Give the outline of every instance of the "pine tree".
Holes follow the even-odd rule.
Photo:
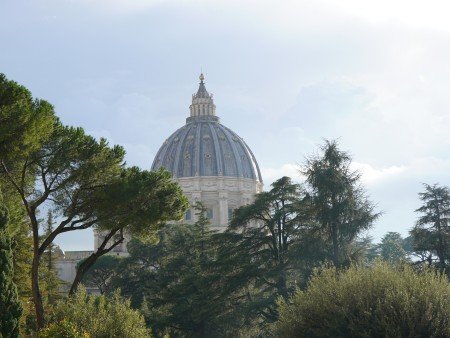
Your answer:
[[[304,189],[298,184],[293,183],[289,177],[283,177],[272,183],[272,189],[257,195],[254,202],[237,209],[224,236],[230,236],[223,241],[230,243],[232,251],[226,254],[230,257],[234,257],[237,271],[242,272],[234,278],[243,284],[247,283],[257,285],[255,294],[250,297],[254,313],[260,314],[270,322],[276,319],[275,303],[278,296],[286,297],[295,288],[293,281],[297,279],[297,271],[293,269],[302,263],[298,262],[305,257],[304,253],[299,253],[298,248],[303,246],[303,238],[308,231],[310,220],[308,213],[309,206],[305,196]]]
[[[332,248],[330,257],[337,268],[350,262],[348,249],[362,231],[369,229],[380,214],[375,212],[375,206],[367,197],[360,183],[360,174],[350,168],[352,158],[348,153],[340,150],[336,141],[326,141],[321,148],[322,155],[309,157],[301,172],[305,175],[316,212],[316,217],[319,224],[318,229],[327,237]]]
[[[8,211],[1,203],[0,208],[0,310],[0,336],[7,337],[19,337],[19,320],[22,313],[22,307],[18,297],[17,288],[13,281],[13,257],[10,237],[7,231],[7,227],[9,220]]]
[[[399,262],[403,261],[407,259],[407,253],[404,247],[404,240],[400,234],[396,232],[389,232],[384,235],[379,245],[380,255],[383,260],[391,264],[395,264]]]
[[[428,255],[425,255],[428,262],[431,266],[433,260],[437,260],[439,267],[444,268],[449,265],[450,255],[450,191],[448,187],[443,187],[436,184],[432,185],[424,184],[425,190],[424,192],[419,193],[419,198],[423,201],[423,205],[415,211],[421,214],[416,225],[411,231],[413,242],[414,250],[418,252],[428,252]]]

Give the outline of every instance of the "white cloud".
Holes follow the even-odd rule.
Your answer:
[[[373,186],[389,179],[394,179],[408,170],[408,167],[403,165],[400,166],[394,165],[386,167],[377,168],[367,163],[354,162],[351,163],[351,169],[358,171],[361,175],[361,180],[364,185]],[[267,189],[272,182],[283,176],[291,177],[295,181],[300,182],[304,182],[304,176],[299,171],[301,167],[297,164],[286,163],[279,167],[275,168],[261,168],[263,178]],[[419,163],[423,163],[421,160]]]
[[[363,184],[369,186],[374,185],[380,182],[385,180],[394,178],[399,175],[403,173],[407,170],[407,166],[398,166],[394,165],[388,167],[376,168],[371,165],[366,163],[352,162],[351,167],[353,170],[357,170],[361,175],[361,180]]]
[[[299,165],[287,163],[282,165],[281,167],[275,168],[261,168],[261,172],[263,180],[264,180],[265,190],[270,190],[270,184],[276,180],[284,176],[290,177],[295,181],[299,182],[303,181],[302,175],[300,174],[299,169],[300,169]]]
[[[429,28],[450,31],[450,23],[448,19],[448,14],[450,10],[450,2],[443,0],[429,0],[425,2],[421,0],[370,0],[366,1],[356,0],[322,0],[323,3],[339,9],[351,15],[373,23],[397,22],[409,26],[419,28]]]
[[[398,24],[413,28],[422,28],[445,31],[450,31],[450,24],[447,14],[450,10],[450,2],[443,0],[430,0],[426,2],[419,0],[321,0],[286,0],[282,1],[270,0],[154,0],[66,0],[72,6],[83,6],[118,15],[140,13],[159,5],[179,6],[195,8],[197,7],[208,8],[213,11],[220,10],[225,13],[233,11],[237,17],[245,17],[249,26],[258,25],[263,21],[269,24],[271,31],[275,28],[294,34],[301,32],[307,26],[312,27],[320,31],[324,26],[341,25],[346,21],[354,19],[371,24],[380,24],[391,23]]]

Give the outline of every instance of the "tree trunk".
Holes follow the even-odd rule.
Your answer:
[[[34,208],[26,208],[31,222],[32,227],[33,243],[33,257],[31,273],[32,291],[32,295],[35,308],[37,324],[37,328],[38,330],[42,329],[45,325],[44,311],[42,297],[39,286],[39,266],[40,262],[39,245],[39,232],[38,230],[39,226],[38,221],[36,217],[36,212]]]
[[[39,256],[37,251],[38,247],[36,244],[34,247],[34,251],[31,274],[32,273],[31,280],[32,278],[32,292],[33,300],[35,307],[36,316],[37,322],[37,329],[39,330],[43,328],[45,324],[44,313],[42,298],[39,287]]]
[[[331,227],[332,242],[333,248],[333,262],[336,268],[340,266],[339,251],[338,234],[337,227],[335,224],[332,224]]]
[[[439,209],[437,212],[437,218],[436,225],[438,237],[438,246],[436,250],[439,260],[441,267],[445,267],[445,249],[442,232],[440,216]]]
[[[81,263],[76,272],[76,275],[69,292],[69,296],[73,295],[77,290],[78,287],[81,282],[84,275],[95,262],[102,254],[100,254],[96,252],[90,256],[84,261]]]
[[[78,287],[82,280],[84,275],[92,266],[96,262],[98,258],[109,252],[118,245],[123,242],[124,238],[123,233],[123,229],[110,230],[112,231],[104,238],[102,243],[97,250],[97,251],[92,254],[84,261],[80,265],[77,270],[75,278],[72,284],[69,292],[69,296],[73,295],[77,290]],[[120,239],[113,243],[109,248],[105,248],[108,242],[119,230],[120,234]]]

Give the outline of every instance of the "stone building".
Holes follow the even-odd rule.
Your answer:
[[[263,185],[260,170],[254,155],[242,138],[221,123],[219,118],[216,114],[216,107],[213,100],[213,95],[206,90],[203,73],[201,74],[199,88],[196,94],[192,94],[192,103],[189,108],[190,115],[186,120],[186,124],[177,130],[164,141],[155,158],[152,167],[152,171],[163,167],[171,172],[174,180],[178,182],[191,204],[200,201],[207,207],[212,226],[220,230],[226,227],[234,209],[253,201],[255,194],[262,191]],[[185,215],[185,222],[195,222],[195,214],[190,208]]]

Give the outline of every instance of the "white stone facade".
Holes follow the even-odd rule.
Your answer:
[[[195,177],[186,177],[174,179],[181,187],[192,206],[197,202],[202,202],[208,210],[209,215],[212,227],[222,232],[227,226],[233,211],[239,207],[253,202],[255,194],[261,192],[263,187],[262,183],[252,179],[218,176],[204,177],[199,176]],[[188,223],[192,223],[196,221],[195,211],[192,208],[186,213],[185,218],[182,222]]]

